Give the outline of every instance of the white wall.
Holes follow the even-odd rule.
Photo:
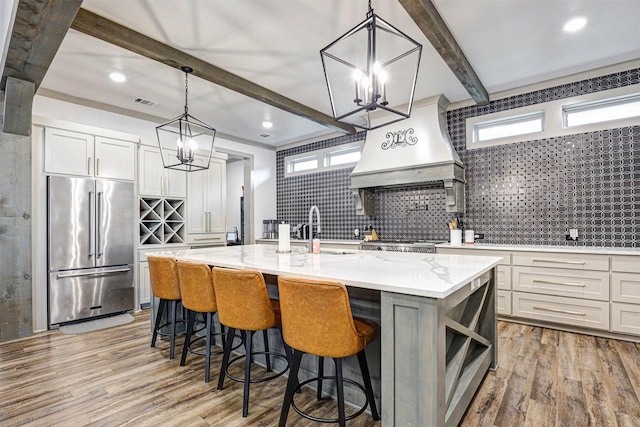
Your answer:
[[[150,145],[156,145],[155,127],[159,124],[152,122],[101,110],[41,96],[34,96],[33,115],[58,120],[81,124],[132,134],[139,135],[142,143]],[[262,219],[276,217],[276,155],[275,151],[223,139],[217,137],[214,144],[217,151],[223,152],[227,150],[237,153],[243,153],[253,158],[253,168],[251,176],[254,197],[253,204],[253,223],[254,237],[262,237]],[[249,189],[245,188],[245,195],[247,198]],[[251,217],[246,211],[246,220]],[[254,241],[247,239],[246,244]]]

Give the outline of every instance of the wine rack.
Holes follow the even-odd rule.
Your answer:
[[[184,218],[185,204],[185,199],[180,199],[141,197],[139,201],[140,233],[140,245],[168,244],[181,244],[185,243],[185,222]]]

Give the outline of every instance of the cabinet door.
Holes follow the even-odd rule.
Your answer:
[[[208,169],[189,173],[187,179],[187,230],[188,234],[222,233],[226,228],[226,161],[213,158]]]
[[[151,294],[150,275],[149,271],[148,262],[140,262],[139,265],[139,291],[138,289],[139,303],[141,305],[146,304],[150,304]]]
[[[141,145],[139,151],[139,192],[141,195],[152,196],[162,196],[164,173],[164,169],[159,149],[157,148]]]
[[[164,169],[165,172],[164,177],[164,195],[172,197],[177,197],[182,198],[186,197],[186,183],[187,179],[186,176],[186,172],[177,170],[169,169]]]
[[[208,197],[207,204],[207,212],[209,212],[208,232],[222,232],[226,231],[226,163],[224,160],[212,159],[208,173],[208,183],[209,187],[207,193]]]
[[[209,216],[207,211],[208,207],[209,175],[208,170],[188,172],[187,181],[187,234],[200,234],[208,232]]]
[[[141,146],[139,152],[139,191],[141,195],[161,197],[159,196],[166,196],[183,198],[186,197],[186,172],[164,168],[160,152],[158,148],[147,146]]]
[[[95,137],[95,176],[100,178],[128,180],[135,181],[135,144],[131,142],[123,141],[101,137]]]
[[[94,148],[94,137],[90,135],[81,133],[51,128],[45,128],[44,154],[45,173],[57,173],[70,175],[89,176],[93,176]]]

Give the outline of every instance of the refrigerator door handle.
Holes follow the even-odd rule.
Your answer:
[[[92,258],[94,255],[95,242],[94,241],[94,234],[90,228],[93,227],[94,217],[94,200],[93,202],[94,195],[94,191],[89,191],[89,226],[90,230],[89,235],[89,245],[88,258]]]
[[[97,258],[101,258],[104,252],[103,250],[101,230],[102,224],[103,196],[103,192],[97,192],[97,205],[96,212],[97,210],[96,229],[96,233],[97,243],[96,248],[97,254]]]
[[[127,272],[131,271],[131,268],[125,267],[126,268],[108,269],[110,270],[94,271],[89,272],[83,271],[74,271],[58,273],[56,276],[57,279],[73,277],[90,276],[102,275],[107,274],[123,272]]]

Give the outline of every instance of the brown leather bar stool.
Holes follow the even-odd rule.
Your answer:
[[[228,336],[234,336],[236,330],[240,331],[244,338],[245,348],[245,355],[229,360],[232,347],[232,340],[226,340],[222,365],[219,377],[218,390],[223,390],[225,377],[244,384],[243,411],[243,417],[248,416],[249,384],[271,380],[280,376],[288,369],[288,362],[289,358],[282,354],[269,351],[267,329],[280,327],[280,310],[278,301],[270,299],[263,275],[258,271],[225,269],[215,267],[213,271],[213,280],[217,303],[219,321],[228,328]],[[287,365],[282,371],[254,379],[250,375],[252,355],[265,354],[267,372],[272,372],[271,367],[270,356],[286,361]],[[228,368],[230,364],[245,357],[244,379],[229,375]],[[263,352],[252,352],[252,341],[254,332],[263,331],[265,347]]]
[[[312,280],[300,278],[279,277],[278,281],[282,318],[282,330],[285,342],[294,350],[279,423],[281,427],[285,426],[290,406],[300,415],[313,421],[327,423],[338,423],[343,427],[346,421],[359,416],[369,406],[374,420],[379,420],[364,348],[378,336],[379,326],[373,321],[353,317],[346,288],[343,284],[337,282]],[[322,379],[336,379],[338,411],[338,419],[318,418],[305,413],[297,407],[293,399],[296,390],[311,382],[318,381],[318,400],[321,396]],[[357,412],[348,416],[345,416],[343,382],[350,383],[363,391],[366,397],[366,402]],[[304,353],[320,356],[320,361],[318,377],[298,383],[297,376]],[[364,386],[349,379],[344,379],[342,373],[342,359],[357,354]],[[330,357],[335,361],[336,376],[323,376],[322,367],[324,357]]]
[[[205,320],[205,377],[205,383],[210,382],[210,363],[211,355],[222,354],[222,350],[217,352],[211,353],[211,341],[214,336],[221,335],[224,347],[225,339],[224,326],[219,333],[214,332],[213,317],[217,311],[216,299],[213,284],[211,268],[206,264],[178,261],[177,267],[183,306],[187,309],[189,315],[186,334],[181,358],[180,366],[185,366],[188,351],[199,354],[190,347],[196,342],[204,337],[198,337],[192,339],[196,314],[203,313]]]
[[[147,257],[149,266],[152,294],[160,300],[156,315],[155,324],[152,337],[151,347],[155,347],[156,341],[158,335],[164,336],[162,329],[169,326],[170,330],[169,334],[170,338],[170,359],[174,359],[174,354],[176,330],[176,320],[177,306],[181,299],[181,295],[175,258],[168,256],[154,256],[150,255]],[[167,311],[168,323],[161,325],[163,313]]]

